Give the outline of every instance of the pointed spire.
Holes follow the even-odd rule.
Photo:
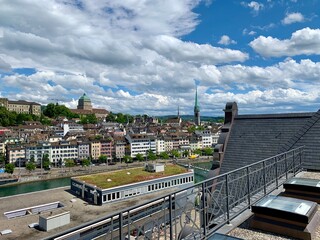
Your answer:
[[[179,108],[179,104],[178,107],[178,112],[177,117],[179,118],[180,117]]]
[[[198,107],[198,103],[197,94],[197,85],[196,87],[195,100],[195,107]]]

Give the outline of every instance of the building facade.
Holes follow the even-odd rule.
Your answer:
[[[76,195],[89,202],[96,205],[108,204],[109,203],[129,199],[138,196],[158,192],[162,190],[177,188],[186,188],[194,184],[194,174],[192,169],[189,172],[161,178],[129,184],[112,188],[102,189],[95,186],[82,181],[76,178],[71,178],[71,189]]]
[[[156,153],[156,138],[153,136],[148,135],[144,134],[128,134],[126,137],[127,140],[130,145],[131,155],[131,157],[135,158],[137,154],[142,154],[140,155],[146,156],[148,151],[153,151],[151,152]]]
[[[17,113],[31,114],[39,116],[41,115],[41,105],[38,103],[32,102],[28,102],[23,100],[13,101],[9,100],[6,98],[0,98],[0,106],[6,107],[5,108],[9,111],[13,111]]]
[[[24,164],[26,160],[26,156],[25,147],[20,145],[8,144],[6,146],[6,163],[12,163],[18,165],[16,166],[22,165]]]

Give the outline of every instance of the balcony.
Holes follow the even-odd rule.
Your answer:
[[[46,239],[128,239],[130,235],[136,239],[215,239],[214,237],[217,232],[224,233],[228,233],[239,224],[235,224],[240,218],[243,223],[252,213],[250,209],[256,203],[267,195],[276,191],[280,191],[284,182],[302,172],[302,164],[304,156],[304,148],[300,147],[235,170],[212,178],[182,190],[176,191],[158,198],[152,200],[146,203],[128,208],[121,211],[68,230],[50,237]],[[231,237],[227,239],[238,239]]]

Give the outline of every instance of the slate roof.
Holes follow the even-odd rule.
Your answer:
[[[302,145],[305,146],[305,157],[304,168],[315,170],[320,170],[320,153],[318,145],[320,144],[320,110],[315,113],[301,113],[279,114],[249,115],[243,115],[235,116],[225,148],[223,160],[221,165],[220,174],[245,166],[286,151]]]

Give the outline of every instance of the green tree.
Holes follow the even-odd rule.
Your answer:
[[[147,158],[152,161],[157,159],[157,157],[155,153],[153,151],[149,150],[147,154]]]
[[[50,118],[55,118],[57,116],[56,105],[53,103],[49,103],[46,107],[43,112],[44,115]]]
[[[189,153],[188,149],[187,151],[186,149],[185,152],[184,150],[182,154],[183,156],[184,157],[188,157]]]
[[[208,147],[204,149],[203,150],[204,155],[209,156],[213,155],[213,149],[209,147]]]
[[[81,117],[80,122],[82,124],[96,124],[98,121],[95,115],[96,114],[89,114],[85,116],[83,116]]]
[[[128,167],[128,164],[133,162],[133,160],[131,156],[127,155],[125,155],[123,159],[124,161],[127,165]]]
[[[64,105],[55,104],[53,103],[49,103],[46,107],[43,112],[44,115],[50,118],[56,118],[60,116],[64,116],[68,118],[74,118],[79,117],[78,115],[71,112],[71,110]]]
[[[98,159],[99,163],[106,163],[107,161],[107,156],[105,155],[100,155]]]
[[[169,159],[169,154],[166,152],[161,152],[159,155],[160,158],[163,159]]]
[[[88,159],[84,159],[81,161],[81,165],[84,167],[86,167],[90,165],[90,160]]]
[[[51,125],[52,125],[52,124],[51,120],[43,115],[42,115],[40,119],[40,122],[44,125],[49,125],[47,126]]]
[[[65,166],[69,168],[69,171],[72,169],[70,168],[75,166],[75,163],[73,159],[65,159]]]
[[[181,153],[178,151],[174,149],[174,150],[171,151],[171,153],[174,158],[178,158],[181,157]]]
[[[3,153],[1,151],[0,156],[0,166],[3,166],[5,162],[5,157]]]
[[[144,159],[143,155],[139,153],[135,155],[137,156],[136,157],[137,161],[143,161]]]
[[[30,173],[35,170],[36,166],[36,164],[34,162],[30,161],[26,163],[26,168],[25,166],[26,170],[28,170]]]
[[[197,149],[193,151],[195,153],[193,154],[201,155],[202,154],[202,150],[201,149]]]
[[[42,168],[46,170],[50,170],[50,163],[49,156],[48,154],[44,154],[41,160],[42,162]]]
[[[5,172],[11,174],[13,174],[15,167],[16,166],[12,163],[9,163],[5,165]]]

